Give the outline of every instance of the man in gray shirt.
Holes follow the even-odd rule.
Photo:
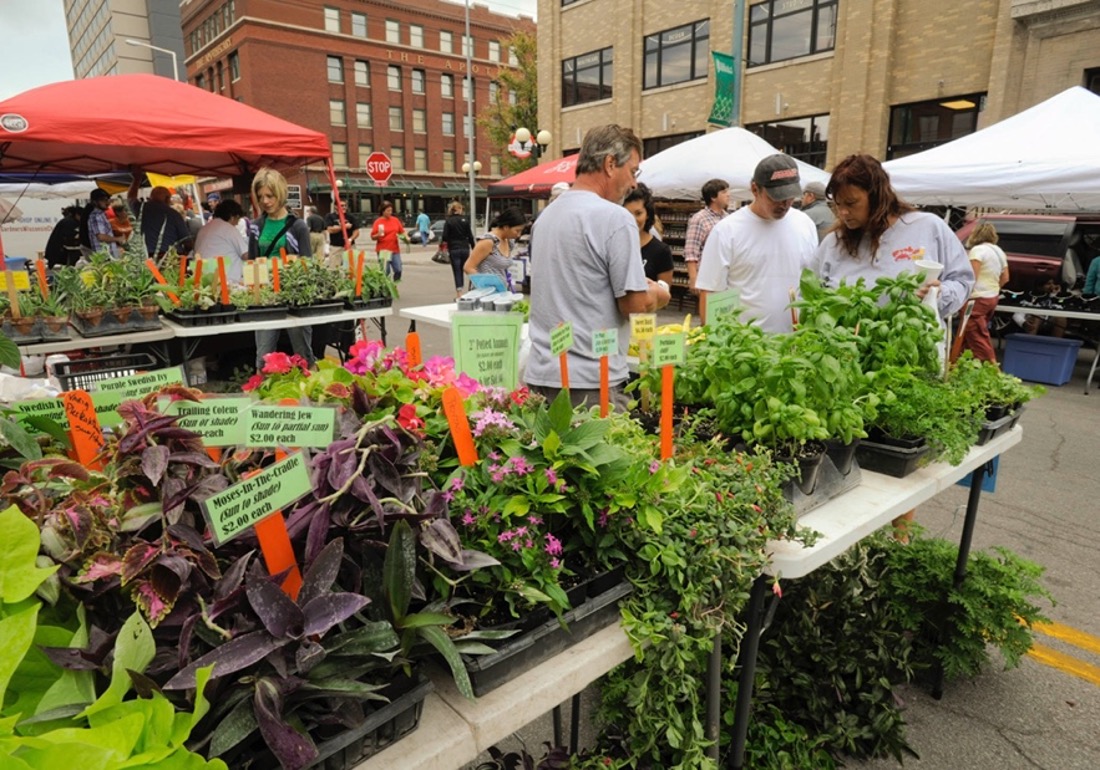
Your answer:
[[[571,400],[574,405],[598,403],[600,386],[599,359],[593,349],[594,331],[617,328],[619,351],[609,357],[609,380],[612,404],[624,409],[628,401],[623,390],[628,374],[626,359],[630,314],[656,311],[670,301],[668,288],[644,277],[637,224],[621,202],[636,185],[635,178],[642,157],[642,141],[629,129],[614,124],[592,128],[584,138],[577,163],[575,184],[542,212],[532,231],[532,286],[530,314],[531,351],[524,379],[532,390],[550,399],[556,398],[562,383],[559,360],[550,351],[550,332],[562,322],[573,322],[574,345],[567,356]]]
[[[826,198],[825,186],[820,182],[810,182],[804,187],[801,202],[801,209],[814,223],[817,229],[819,242],[823,239],[825,234],[834,223],[835,217],[828,204]]]

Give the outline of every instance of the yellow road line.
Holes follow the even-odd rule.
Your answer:
[[[1039,662],[1083,679],[1096,686],[1100,686],[1100,667],[1089,664],[1045,646],[1034,642],[1028,655]]]
[[[1036,623],[1032,630],[1060,640],[1097,655],[1100,655],[1100,638],[1068,626],[1055,622],[1050,623]]]

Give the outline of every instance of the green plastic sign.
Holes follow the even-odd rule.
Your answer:
[[[336,411],[331,407],[279,406],[254,404],[243,417],[242,426],[245,436],[245,445],[251,447],[327,447],[334,441]]]
[[[14,402],[10,404],[12,409],[28,416],[48,418],[67,428],[67,419],[62,400],[58,398],[46,398],[44,399],[34,399]]]
[[[199,402],[183,400],[170,401],[162,399],[159,406],[162,414],[178,416],[177,425],[201,435],[206,446],[218,447],[243,445],[247,442],[244,421],[248,409],[255,402],[248,396],[209,397]]]
[[[563,322],[551,330],[550,335],[550,342],[551,354],[554,356],[559,356],[572,348],[574,344],[573,329],[572,322]]]
[[[726,313],[740,308],[740,299],[738,290],[734,289],[728,289],[724,291],[711,293],[706,295],[706,311],[708,320],[714,320],[721,313]]]
[[[593,331],[593,352],[597,357],[617,355],[619,353],[618,332],[618,328],[611,328]]]
[[[177,366],[124,377],[108,379],[93,383],[90,390],[97,393],[116,393],[121,395],[120,403],[125,400],[140,398],[167,385],[178,384],[184,384],[185,380],[182,366]]]
[[[685,360],[685,334],[681,333],[656,335],[653,339],[653,351],[652,362],[654,366],[660,367],[668,365],[682,365]]]
[[[452,318],[452,349],[454,353],[456,371],[464,373],[486,386],[513,389],[518,386],[518,358],[523,322],[522,315],[515,313],[500,313],[483,311],[456,313]]]
[[[200,502],[200,506],[210,528],[215,544],[219,546],[239,536],[259,521],[299,500],[312,490],[306,459],[302,453],[297,452],[278,462],[253,477],[243,480]]]

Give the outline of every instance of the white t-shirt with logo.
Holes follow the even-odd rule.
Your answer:
[[[743,309],[742,320],[755,322],[769,333],[783,333],[792,331],[792,320],[789,308],[792,290],[797,291],[801,272],[812,258],[818,245],[817,229],[813,221],[801,211],[792,209],[780,220],[762,219],[751,210],[751,206],[745,206],[714,225],[704,245],[696,281],[697,289],[709,291],[723,291],[731,287],[738,291]]]

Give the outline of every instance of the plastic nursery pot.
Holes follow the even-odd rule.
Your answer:
[[[830,440],[826,442],[826,453],[838,471],[842,476],[846,476],[850,473],[857,449],[861,440],[858,437],[851,442],[845,444],[838,441]]]

